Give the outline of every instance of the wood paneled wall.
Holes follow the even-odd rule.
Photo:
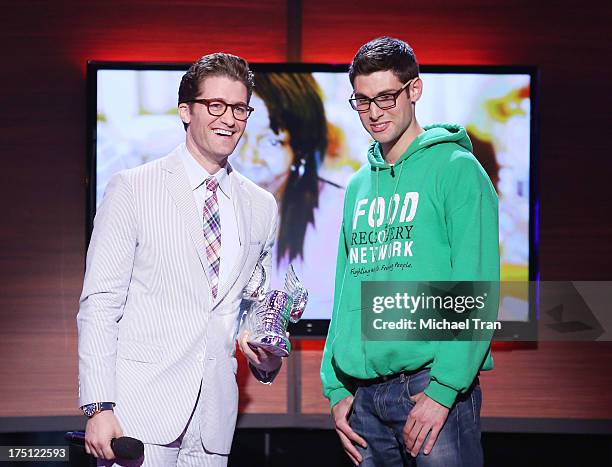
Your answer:
[[[283,62],[289,54],[286,1],[204,1],[55,1],[1,2],[0,52],[2,57],[0,105],[0,148],[2,160],[0,262],[0,417],[77,414],[76,311],[83,273],[85,242],[85,63],[87,59],[110,60],[189,61],[217,49],[235,53],[255,62]],[[608,145],[610,23],[612,16],[609,2],[559,2],[451,0],[366,2],[342,0],[311,0],[302,2],[302,60],[309,62],[348,63],[360,44],[383,33],[400,37],[413,45],[422,64],[534,64],[541,69],[540,116],[541,270],[543,279],[587,280],[610,279],[609,260],[612,256],[612,221],[609,214],[609,184],[612,174]],[[497,370],[483,377],[485,392],[484,415],[502,417],[612,418],[608,371],[612,352],[610,344],[542,344],[536,349],[496,353]],[[251,413],[283,413],[287,407],[287,378],[284,374],[271,388],[252,383],[241,366],[239,378],[243,389],[241,411]],[[320,393],[318,378],[320,350],[301,352],[301,409],[308,414],[328,412]],[[568,401],[580,401],[568,408]]]

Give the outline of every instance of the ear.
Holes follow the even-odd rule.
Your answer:
[[[420,98],[422,94],[423,88],[423,83],[420,77],[416,77],[410,86],[410,99],[412,103],[417,102]]]
[[[178,107],[179,116],[184,123],[189,124],[191,119],[191,117],[190,106],[186,103],[180,103]]]

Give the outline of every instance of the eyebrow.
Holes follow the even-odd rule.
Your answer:
[[[248,104],[242,101],[239,101],[235,103],[228,102],[228,101],[220,97],[213,97],[211,98],[201,97],[196,99],[205,99],[209,101],[220,101],[226,104],[235,105],[241,105],[248,106]]]
[[[375,98],[382,95],[388,94],[392,94],[398,90],[395,89],[385,89],[387,90],[383,90],[376,94],[374,97]],[[354,96],[357,97],[362,97],[369,98],[369,96],[364,95],[366,94],[359,93],[355,93]]]

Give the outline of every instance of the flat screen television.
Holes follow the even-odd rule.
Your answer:
[[[280,219],[283,240],[275,246],[272,285],[281,289],[285,272],[290,262],[309,290],[310,299],[302,320],[291,328],[292,335],[319,336],[326,334],[332,309],[336,254],[345,187],[352,174],[365,163],[370,137],[361,126],[358,115],[347,102],[352,92],[345,65],[287,64],[252,64],[257,83],[251,104],[256,109],[249,119],[243,138],[229,160],[234,168],[275,195],[279,204],[293,202],[292,213],[303,219],[297,222]],[[425,90],[416,108],[420,125],[438,122],[457,122],[467,129],[477,157],[490,177],[499,195],[501,281],[519,281],[522,285],[502,295],[499,317],[504,324],[496,339],[531,340],[536,323],[536,310],[526,282],[537,280],[538,268],[537,234],[536,149],[537,70],[533,67],[503,66],[425,66],[420,67]],[[115,173],[162,157],[185,140],[185,132],[177,112],[178,86],[188,64],[88,62],[88,239],[91,232],[94,216],[110,177]],[[308,183],[289,185],[288,174],[292,171],[310,179]]]

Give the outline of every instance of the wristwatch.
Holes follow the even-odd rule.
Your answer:
[[[95,402],[97,403],[88,404],[81,407],[82,411],[87,417],[91,417],[96,414],[102,411],[109,410],[113,410],[115,403],[111,402]]]

